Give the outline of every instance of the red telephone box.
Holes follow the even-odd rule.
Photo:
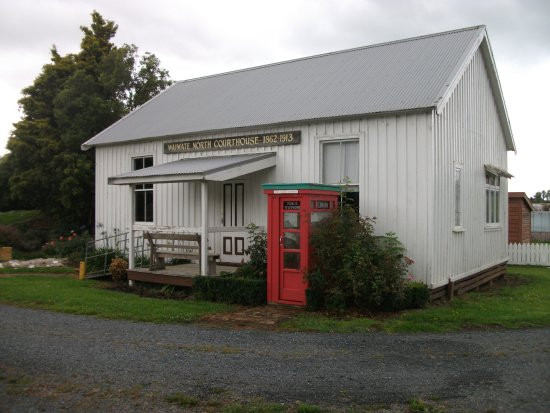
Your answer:
[[[310,257],[309,236],[312,225],[326,217],[337,207],[340,193],[340,188],[336,186],[317,184],[301,183],[299,184],[263,184],[264,193],[268,195],[268,217],[267,236],[268,262],[267,285],[267,299],[269,303],[278,303],[296,305],[305,305],[307,283],[304,277],[307,271]]]

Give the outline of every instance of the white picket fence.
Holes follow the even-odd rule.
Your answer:
[[[508,264],[527,265],[533,265],[550,266],[550,244],[519,244],[513,243],[508,245],[509,260]]]

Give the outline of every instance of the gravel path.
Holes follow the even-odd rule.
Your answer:
[[[343,334],[279,333],[260,331],[239,331],[209,328],[193,325],[161,325],[107,320],[0,305],[0,411],[103,411],[116,406],[119,411],[171,410],[176,406],[163,402],[166,395],[178,392],[205,400],[222,395],[227,399],[248,400],[259,397],[269,401],[291,403],[298,401],[341,409],[351,406],[387,406],[412,399],[437,400],[449,411],[548,412],[550,404],[550,329],[467,332],[444,334]]]

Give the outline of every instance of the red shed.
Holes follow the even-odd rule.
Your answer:
[[[509,204],[509,243],[531,243],[531,213],[534,209],[534,208],[525,192],[509,192],[508,196]]]
[[[337,207],[340,193],[340,187],[329,185],[306,183],[294,184],[263,184],[264,193],[268,195],[268,206],[267,247],[268,256],[267,297],[269,303],[276,303],[296,305],[305,305],[307,283],[304,277],[308,268],[310,255],[309,242],[309,237],[311,226],[326,217]]]

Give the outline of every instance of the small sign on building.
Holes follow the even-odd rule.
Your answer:
[[[284,132],[233,137],[229,137],[210,139],[202,139],[177,142],[164,143],[164,153],[168,154],[177,153],[182,153],[206,151],[211,151],[257,147],[275,146],[300,144],[301,140],[301,131]]]

